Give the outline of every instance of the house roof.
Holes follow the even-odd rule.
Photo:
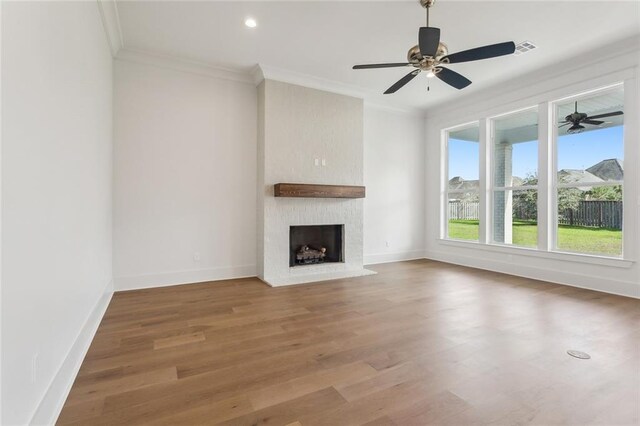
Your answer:
[[[586,169],[587,172],[591,173],[601,179],[605,181],[618,181],[623,180],[624,175],[623,168],[623,161],[619,159],[614,158],[604,160]]]
[[[449,191],[477,191],[479,188],[479,180],[464,180],[461,176],[457,176],[450,179],[449,182]]]
[[[571,169],[563,169],[558,172],[558,179],[559,183],[568,184],[579,184],[583,186],[578,188],[582,191],[588,191],[592,189],[592,186],[584,186],[586,184],[591,184],[596,183],[604,181],[603,180],[591,173],[585,170]]]

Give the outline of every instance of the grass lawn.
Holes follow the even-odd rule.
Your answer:
[[[617,256],[621,255],[622,249],[622,232],[618,230],[583,227],[576,226],[560,225],[558,233],[558,248],[562,250],[586,253],[610,255]],[[532,247],[537,247],[537,227],[536,223],[513,221],[513,245]],[[449,220],[449,237],[453,239],[468,240],[478,240],[479,232],[479,222],[475,220]]]

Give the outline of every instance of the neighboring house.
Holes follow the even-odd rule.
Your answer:
[[[605,181],[619,181],[623,180],[624,175],[623,168],[623,160],[617,159],[609,159],[599,162],[585,170],[590,173]]]
[[[478,200],[479,188],[479,180],[464,180],[461,176],[457,176],[449,180],[449,201],[464,201],[469,202]]]
[[[472,191],[479,191],[479,180],[464,180],[461,176],[457,176],[449,180],[449,191],[452,192],[465,191],[463,192]]]
[[[624,176],[623,167],[623,160],[617,159],[605,159],[585,170],[575,169],[563,169],[558,172],[558,179],[560,183],[580,185],[608,181],[622,181]],[[477,196],[479,189],[479,180],[466,180],[459,176],[457,176],[449,180],[449,184],[450,200],[468,200]],[[519,186],[523,184],[523,179],[514,175],[512,178],[512,186]],[[591,187],[583,186],[578,189],[584,191],[588,191],[592,189]]]
[[[602,182],[604,181],[597,176],[585,170],[573,169],[563,169],[558,172],[558,180],[560,183],[583,184]]]

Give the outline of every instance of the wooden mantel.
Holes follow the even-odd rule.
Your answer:
[[[274,184],[274,193],[275,197],[294,197],[317,198],[365,198],[365,186],[330,185],[310,184],[282,183]]]

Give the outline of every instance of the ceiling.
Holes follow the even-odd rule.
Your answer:
[[[353,64],[406,61],[406,51],[417,42],[418,28],[424,25],[425,13],[416,1],[304,1],[212,2],[124,1],[117,2],[124,48],[177,57],[241,71],[249,71],[259,64],[321,79],[361,90],[367,99],[413,108],[426,108],[556,63],[640,33],[640,3],[635,1],[470,1],[438,0],[431,10],[431,26],[441,27],[443,41],[451,53],[483,45],[512,40],[517,43],[528,40],[539,47],[529,53],[449,66],[474,82],[461,92],[436,79],[430,80],[430,92],[426,90],[428,78],[421,74],[394,95],[381,93],[413,68],[399,68],[368,70],[351,70]],[[251,30],[243,24],[247,17],[254,17],[259,25]]]

